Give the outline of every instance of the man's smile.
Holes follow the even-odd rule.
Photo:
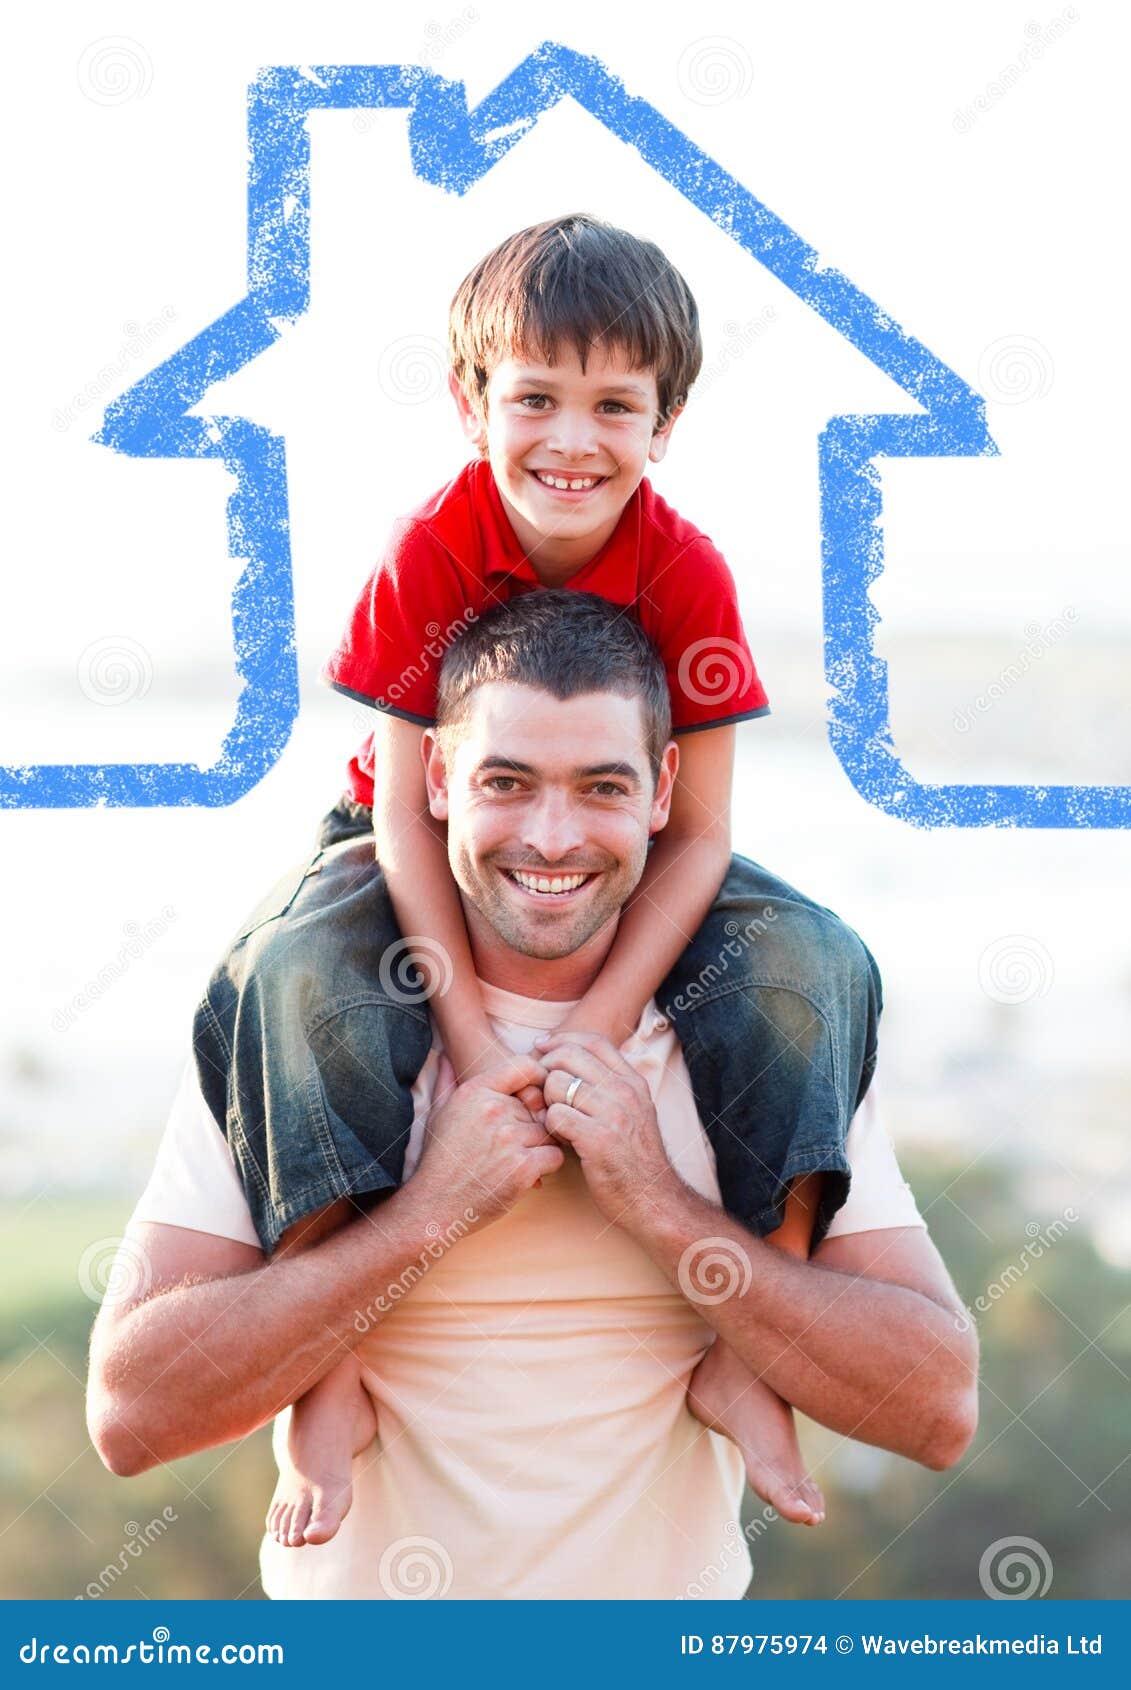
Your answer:
[[[592,884],[596,883],[601,877],[600,871],[545,872],[540,870],[502,867],[498,872],[522,897],[524,902],[529,901],[547,905],[559,905],[574,901]]]

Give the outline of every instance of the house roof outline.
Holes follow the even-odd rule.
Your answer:
[[[131,457],[219,458],[237,477],[227,508],[229,556],[245,563],[232,594],[232,630],[240,692],[235,718],[215,763],[27,765],[0,769],[1,807],[218,806],[234,803],[260,782],[285,749],[299,706],[284,439],[243,417],[189,417],[208,388],[238,372],[277,340],[309,305],[310,141],[305,118],[316,109],[406,109],[412,169],[425,182],[462,196],[533,129],[539,117],[568,96],[626,145],[911,397],[920,412],[834,416],[818,437],[824,631],[830,745],[858,793],[881,810],[919,826],[1113,827],[1131,825],[1131,787],[921,783],[904,768],[891,738],[886,664],[874,651],[873,632],[879,618],[868,591],[883,567],[882,496],[877,460],[884,457],[990,457],[999,451],[987,430],[984,399],[819,254],[647,101],[633,95],[597,58],[545,41],[471,109],[463,85],[421,65],[266,67],[248,90],[248,289],[244,297],[109,405],[93,440]]]

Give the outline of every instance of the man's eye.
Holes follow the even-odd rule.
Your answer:
[[[603,781],[594,784],[590,791],[600,797],[618,797],[624,795],[624,788],[614,781]]]
[[[510,792],[517,789],[519,783],[514,776],[499,775],[501,776],[491,777],[486,781],[486,785],[496,791],[503,793]]]

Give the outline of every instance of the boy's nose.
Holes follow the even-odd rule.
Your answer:
[[[564,408],[555,415],[546,443],[551,450],[556,450],[574,466],[578,465],[582,459],[595,455],[597,448],[597,434],[595,421],[588,412],[573,412]]]

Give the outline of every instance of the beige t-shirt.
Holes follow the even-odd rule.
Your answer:
[[[265,1535],[259,1556],[264,1589],[273,1598],[614,1598],[743,1597],[752,1572],[736,1524],[745,1481],[737,1447],[697,1423],[686,1407],[687,1380],[715,1333],[635,1241],[596,1210],[575,1155],[564,1166],[489,1227],[438,1245],[357,1346],[378,1413],[378,1439],[353,1462],[353,1509],[330,1544],[289,1550]],[[165,1223],[258,1244],[228,1145],[203,1100],[189,1064],[150,1178],[130,1220]],[[680,1045],[653,1003],[623,1053],[649,1083],[667,1153],[683,1180],[711,1202],[720,1201],[713,1152],[697,1116]],[[874,1110],[866,1101],[849,1132],[852,1193],[831,1227],[832,1234],[923,1224]],[[483,985],[485,1004],[502,1046],[519,1053],[564,1017],[571,1005],[527,999]],[[413,1089],[417,1107],[406,1159],[406,1179],[417,1166],[438,1063],[436,1047]],[[359,1286],[359,1331],[375,1292]],[[276,1453],[285,1439],[289,1409],[275,1420]]]

